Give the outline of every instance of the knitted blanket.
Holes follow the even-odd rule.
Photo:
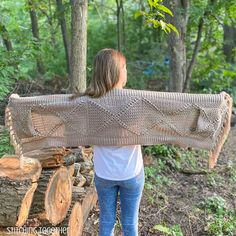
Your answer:
[[[178,145],[182,147],[191,147],[209,150],[209,160],[208,164],[209,168],[213,168],[217,161],[218,156],[230,130],[230,123],[232,108],[232,99],[225,91],[218,94],[197,94],[170,92],[162,92],[128,89],[112,89],[103,96],[99,98],[92,98],[88,96],[77,97],[73,100],[68,99],[72,94],[62,94],[44,95],[29,97],[21,97],[16,94],[12,94],[9,98],[8,104],[5,111],[5,125],[10,129],[11,141],[15,148],[16,153],[23,154],[33,150],[51,147],[72,147],[88,145],[132,145],[137,144],[146,145],[163,144],[165,143]]]

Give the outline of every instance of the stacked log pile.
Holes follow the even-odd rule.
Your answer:
[[[92,148],[79,147],[70,149],[66,148],[54,148],[39,150],[27,153],[20,157],[16,155],[5,155],[0,160],[0,236],[11,235],[27,235],[31,236],[35,235],[60,236],[58,235],[78,236],[82,234],[83,225],[88,217],[90,210],[96,205],[97,199],[97,194],[93,182],[94,176],[92,158]]]

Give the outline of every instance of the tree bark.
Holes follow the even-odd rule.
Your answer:
[[[190,83],[192,76],[193,69],[196,62],[197,55],[201,45],[201,40],[203,29],[204,19],[202,16],[199,21],[198,28],[197,38],[195,44],[191,60],[188,66],[186,76],[184,83],[183,92],[189,92],[190,88]]]
[[[138,37],[139,39],[137,43],[138,43],[138,50],[137,54],[139,58],[143,55],[144,49],[143,44],[142,46],[143,36],[143,32],[144,34],[143,27],[143,21],[144,23],[143,17],[138,17],[137,21],[138,25]],[[139,6],[140,10],[144,11],[145,10],[143,2],[143,0],[139,0]],[[155,30],[157,29],[152,29]]]
[[[125,16],[121,17],[121,14],[123,14],[122,9],[123,11],[123,1],[121,0],[116,0],[116,4],[117,8],[116,10],[117,24],[117,41],[118,51],[122,51],[122,46],[123,48],[122,41],[122,28],[123,28],[124,31],[124,28],[122,26],[122,23],[121,18],[125,18],[123,17]]]
[[[223,26],[224,32],[224,36],[223,51],[225,56],[226,62],[230,63],[234,63],[235,57],[234,59],[233,50],[236,46],[236,28],[232,26],[226,25]]]
[[[71,63],[70,86],[70,92],[73,93],[80,92],[84,92],[86,88],[86,71],[87,49],[87,10],[88,4],[87,0],[71,0],[71,4],[72,24],[71,28],[72,30],[71,56]]]
[[[62,1],[63,0],[56,0],[57,5],[58,19],[61,29],[61,31],[63,39],[65,53],[66,57],[67,71],[70,75],[70,53],[71,51],[70,46],[70,42],[67,29],[66,20],[65,21],[64,7]]]
[[[35,4],[34,0],[28,0],[29,9],[30,19],[31,19],[32,33],[35,41],[39,43],[40,42],[39,31],[38,25],[38,21],[35,9]],[[40,74],[44,74],[45,70],[44,71],[44,66],[41,58],[38,56],[36,60],[37,62],[37,69]]]
[[[116,10],[117,24],[117,42],[118,50],[121,51],[121,39],[120,24],[120,9],[119,0],[116,0],[117,12]]]
[[[171,61],[170,65],[171,69],[171,75],[169,87],[169,91],[181,92],[183,91],[184,81],[186,77],[186,47],[185,43],[187,26],[189,15],[189,0],[171,0],[170,2],[166,1],[168,6],[172,11],[175,17],[169,17],[169,22],[175,25],[179,32],[179,36],[174,32],[170,32],[168,39],[168,44],[170,52]]]
[[[48,21],[50,34],[51,36],[51,44],[54,49],[55,49],[56,43],[56,37],[55,39],[56,30],[54,30],[53,25],[53,20],[52,5],[51,0],[48,0],[49,13],[48,15],[47,11],[43,8],[38,9],[45,15]]]
[[[1,209],[0,216],[0,226],[3,227],[12,226],[16,226],[20,227],[24,224],[28,217],[33,197],[38,184],[37,185],[37,181],[41,173],[41,165],[37,160],[29,158],[19,158],[15,156],[6,156],[0,159],[0,208]]]
[[[121,4],[122,16],[122,37],[123,35],[122,40],[123,38],[122,43],[123,49],[125,52],[126,39],[126,35],[125,20],[125,16],[124,7],[123,0],[121,0]]]
[[[11,51],[13,49],[11,41],[9,37],[8,31],[7,30],[5,26],[0,23],[0,33],[2,37],[3,41],[4,44],[7,50],[7,51]]]
[[[210,15],[208,14],[211,14],[208,8],[209,5],[211,5],[215,4],[216,0],[210,0],[208,1],[208,5],[206,8],[202,17],[201,16],[198,23],[198,27],[197,38],[195,42],[194,48],[191,60],[188,66],[187,67],[186,77],[184,83],[183,92],[189,92],[190,90],[190,84],[192,76],[193,69],[196,62],[197,56],[200,49],[201,44],[201,40],[203,29],[204,23],[204,19]]]

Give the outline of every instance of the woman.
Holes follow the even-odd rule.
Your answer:
[[[116,212],[118,196],[120,197],[122,231],[124,236],[138,236],[138,219],[139,207],[144,185],[144,169],[141,149],[141,145],[129,145],[127,146],[94,146],[94,161],[95,175],[94,179],[95,185],[98,195],[98,201],[100,210],[99,221],[99,236],[109,236],[114,235],[114,228],[116,220]],[[124,55],[120,52],[113,49],[106,48],[98,52],[94,59],[92,80],[83,95],[87,95],[96,98],[103,96],[109,91],[113,89],[121,89],[126,85],[127,79],[126,60]]]

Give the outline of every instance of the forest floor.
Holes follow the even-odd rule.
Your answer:
[[[155,235],[159,236],[166,235],[202,236],[207,235],[215,236],[224,235],[236,235],[235,227],[236,203],[236,158],[236,127],[232,127],[230,134],[222,150],[215,168],[211,171],[207,171],[207,157],[196,156],[198,167],[204,168],[206,172],[202,171],[196,171],[197,167],[192,173],[177,171],[164,171],[155,176],[150,175],[150,170],[154,170],[159,168],[157,158],[149,159],[144,157],[145,166],[146,176],[144,189],[140,207],[139,220],[139,235],[144,236]],[[92,210],[84,228],[82,236],[98,236],[99,218],[98,202],[96,207]],[[117,220],[115,228],[115,236],[121,236],[120,212],[119,201],[118,203]],[[152,181],[156,177],[158,181]]]

